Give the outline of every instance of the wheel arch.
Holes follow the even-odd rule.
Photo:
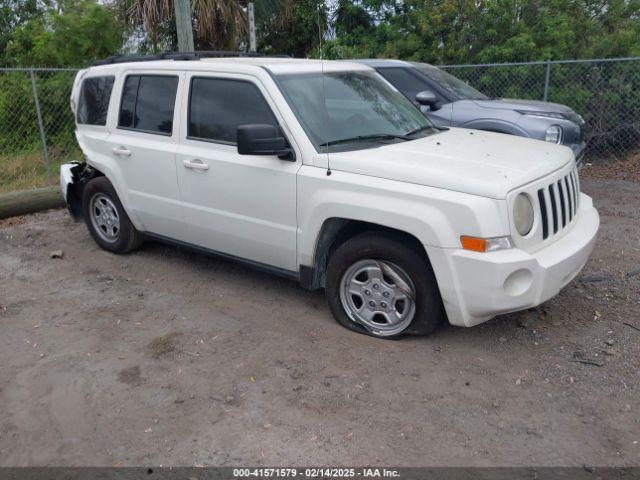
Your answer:
[[[428,262],[429,260],[425,248],[416,236],[403,230],[367,221],[338,217],[331,217],[324,221],[317,236],[311,266],[300,265],[300,282],[303,287],[312,290],[325,287],[327,265],[332,253],[348,240],[360,234],[367,232],[377,233],[389,236],[400,241],[421,255]]]
[[[140,220],[136,214],[126,189],[126,185],[120,171],[114,169],[112,165],[108,163],[99,163],[88,158],[86,162],[82,164],[86,172],[92,172],[92,177],[87,180],[88,181],[98,176],[103,176],[107,178],[115,190],[119,200],[133,225],[139,231],[145,231],[144,225]],[[79,199],[82,203],[82,192],[80,192]],[[84,184],[81,189],[84,190]]]

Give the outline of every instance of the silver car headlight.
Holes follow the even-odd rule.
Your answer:
[[[521,236],[525,236],[530,233],[534,222],[534,211],[532,203],[528,195],[524,193],[520,193],[515,198],[513,206],[513,218],[516,229]]]
[[[552,125],[547,128],[545,135],[545,141],[553,143],[560,143],[562,139],[562,128],[557,125]]]

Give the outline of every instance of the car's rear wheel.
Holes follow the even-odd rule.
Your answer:
[[[140,246],[142,238],[131,222],[118,197],[112,185],[107,178],[101,176],[93,179],[86,185],[83,194],[83,211],[85,222],[91,235],[101,248],[114,253],[126,253]]]
[[[445,315],[434,274],[428,261],[421,252],[392,236],[381,233],[365,233],[352,238],[340,246],[331,256],[327,270],[326,291],[328,302],[334,316],[339,323],[350,329],[375,336],[388,338],[410,333],[425,335],[431,333],[444,319]]]

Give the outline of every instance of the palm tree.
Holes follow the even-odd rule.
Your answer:
[[[191,0],[192,17],[195,34],[196,50],[237,50],[242,41],[246,39],[247,31],[247,20],[245,10],[248,0]],[[154,48],[166,43],[174,44],[173,38],[175,34],[174,25],[174,9],[173,0],[116,0],[117,5],[127,21],[135,27],[143,26]],[[291,7],[294,0],[255,0],[256,16],[258,22],[262,20],[279,23],[286,23],[291,14]],[[169,36],[171,41],[166,41]]]

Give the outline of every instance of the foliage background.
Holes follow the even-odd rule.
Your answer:
[[[355,1],[339,0],[334,11],[336,36],[325,45],[332,58],[369,57],[401,58],[438,64],[453,64],[620,57],[640,55],[640,2],[636,0],[439,0],[432,1],[416,0],[395,1],[379,0],[365,0]]]
[[[325,58],[353,58],[380,57],[399,58],[439,64],[454,64],[640,56],[640,0],[282,0],[256,0],[258,47],[261,52],[306,57],[324,54]],[[96,59],[117,53],[144,53],[176,49],[172,0],[3,0],[0,6],[0,66],[82,67]],[[246,49],[247,39],[245,0],[191,0],[196,49]]]
[[[385,57],[454,65],[474,63],[539,61],[569,59],[631,57],[640,56],[640,0],[255,0],[259,52],[331,59]],[[0,0],[0,67],[85,67],[94,60],[118,53],[150,53],[177,49],[172,0]],[[569,105],[585,117],[589,130],[589,146],[593,157],[622,156],[640,144],[640,62],[553,65],[548,100]],[[10,181],[26,187],[33,178],[37,184],[47,182],[28,71],[0,71],[0,189]],[[246,50],[247,44],[246,0],[191,0],[196,49]],[[78,155],[68,97],[74,72],[40,73],[35,76],[53,166]],[[542,99],[545,65],[528,66],[455,68],[448,70],[491,96]]]

